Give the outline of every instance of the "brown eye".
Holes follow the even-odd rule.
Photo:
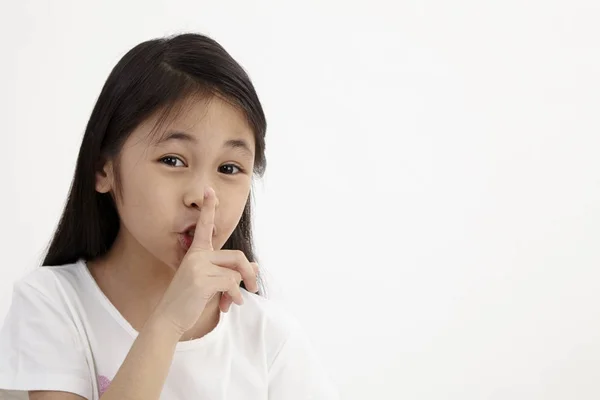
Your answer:
[[[172,167],[180,167],[185,166],[185,164],[179,157],[171,156],[164,156],[166,157],[162,157],[159,161],[163,163]]]
[[[236,169],[240,172],[242,172],[241,168],[233,164],[228,164],[221,166],[220,169],[221,172],[230,175],[236,175],[235,170]]]

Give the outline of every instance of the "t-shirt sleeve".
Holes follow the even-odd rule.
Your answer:
[[[87,399],[92,399],[92,383],[84,349],[66,304],[51,298],[40,290],[27,282],[20,281],[15,284],[10,307],[0,331],[0,399],[11,398],[27,398],[27,391],[34,390],[63,391],[77,394]]]
[[[339,400],[339,393],[330,376],[325,369],[320,359],[307,336],[295,319],[288,319],[289,325],[288,333],[286,338],[272,362],[269,369],[269,379],[268,400]]]

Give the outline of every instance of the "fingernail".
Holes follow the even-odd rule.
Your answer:
[[[204,193],[204,198],[207,199],[209,197],[211,189],[210,187],[206,187]]]

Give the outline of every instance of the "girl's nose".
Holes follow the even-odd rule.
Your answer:
[[[202,208],[204,201],[204,197],[205,189],[209,186],[205,185],[195,185],[188,190],[184,197],[184,204],[188,207],[194,208],[198,209],[198,210]],[[219,198],[218,193],[213,185],[212,187],[215,191],[217,198],[216,207],[220,206],[219,205]]]

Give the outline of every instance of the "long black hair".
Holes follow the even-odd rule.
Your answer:
[[[251,80],[243,69],[221,45],[209,37],[198,34],[187,33],[170,37],[151,40],[139,44],[126,53],[113,69],[104,85],[89,119],[83,138],[78,157],[74,176],[64,210],[43,262],[43,266],[54,266],[73,263],[80,259],[92,260],[106,253],[112,246],[119,230],[120,222],[113,196],[99,193],[95,189],[96,175],[106,159],[114,159],[118,164],[118,155],[126,139],[141,122],[158,112],[168,112],[191,96],[216,95],[242,110],[254,134],[255,146],[254,175],[262,176],[266,167],[265,150],[266,119],[260,102]],[[251,262],[256,260],[252,236],[251,211],[252,194],[247,202],[239,223],[222,249],[241,250]]]

